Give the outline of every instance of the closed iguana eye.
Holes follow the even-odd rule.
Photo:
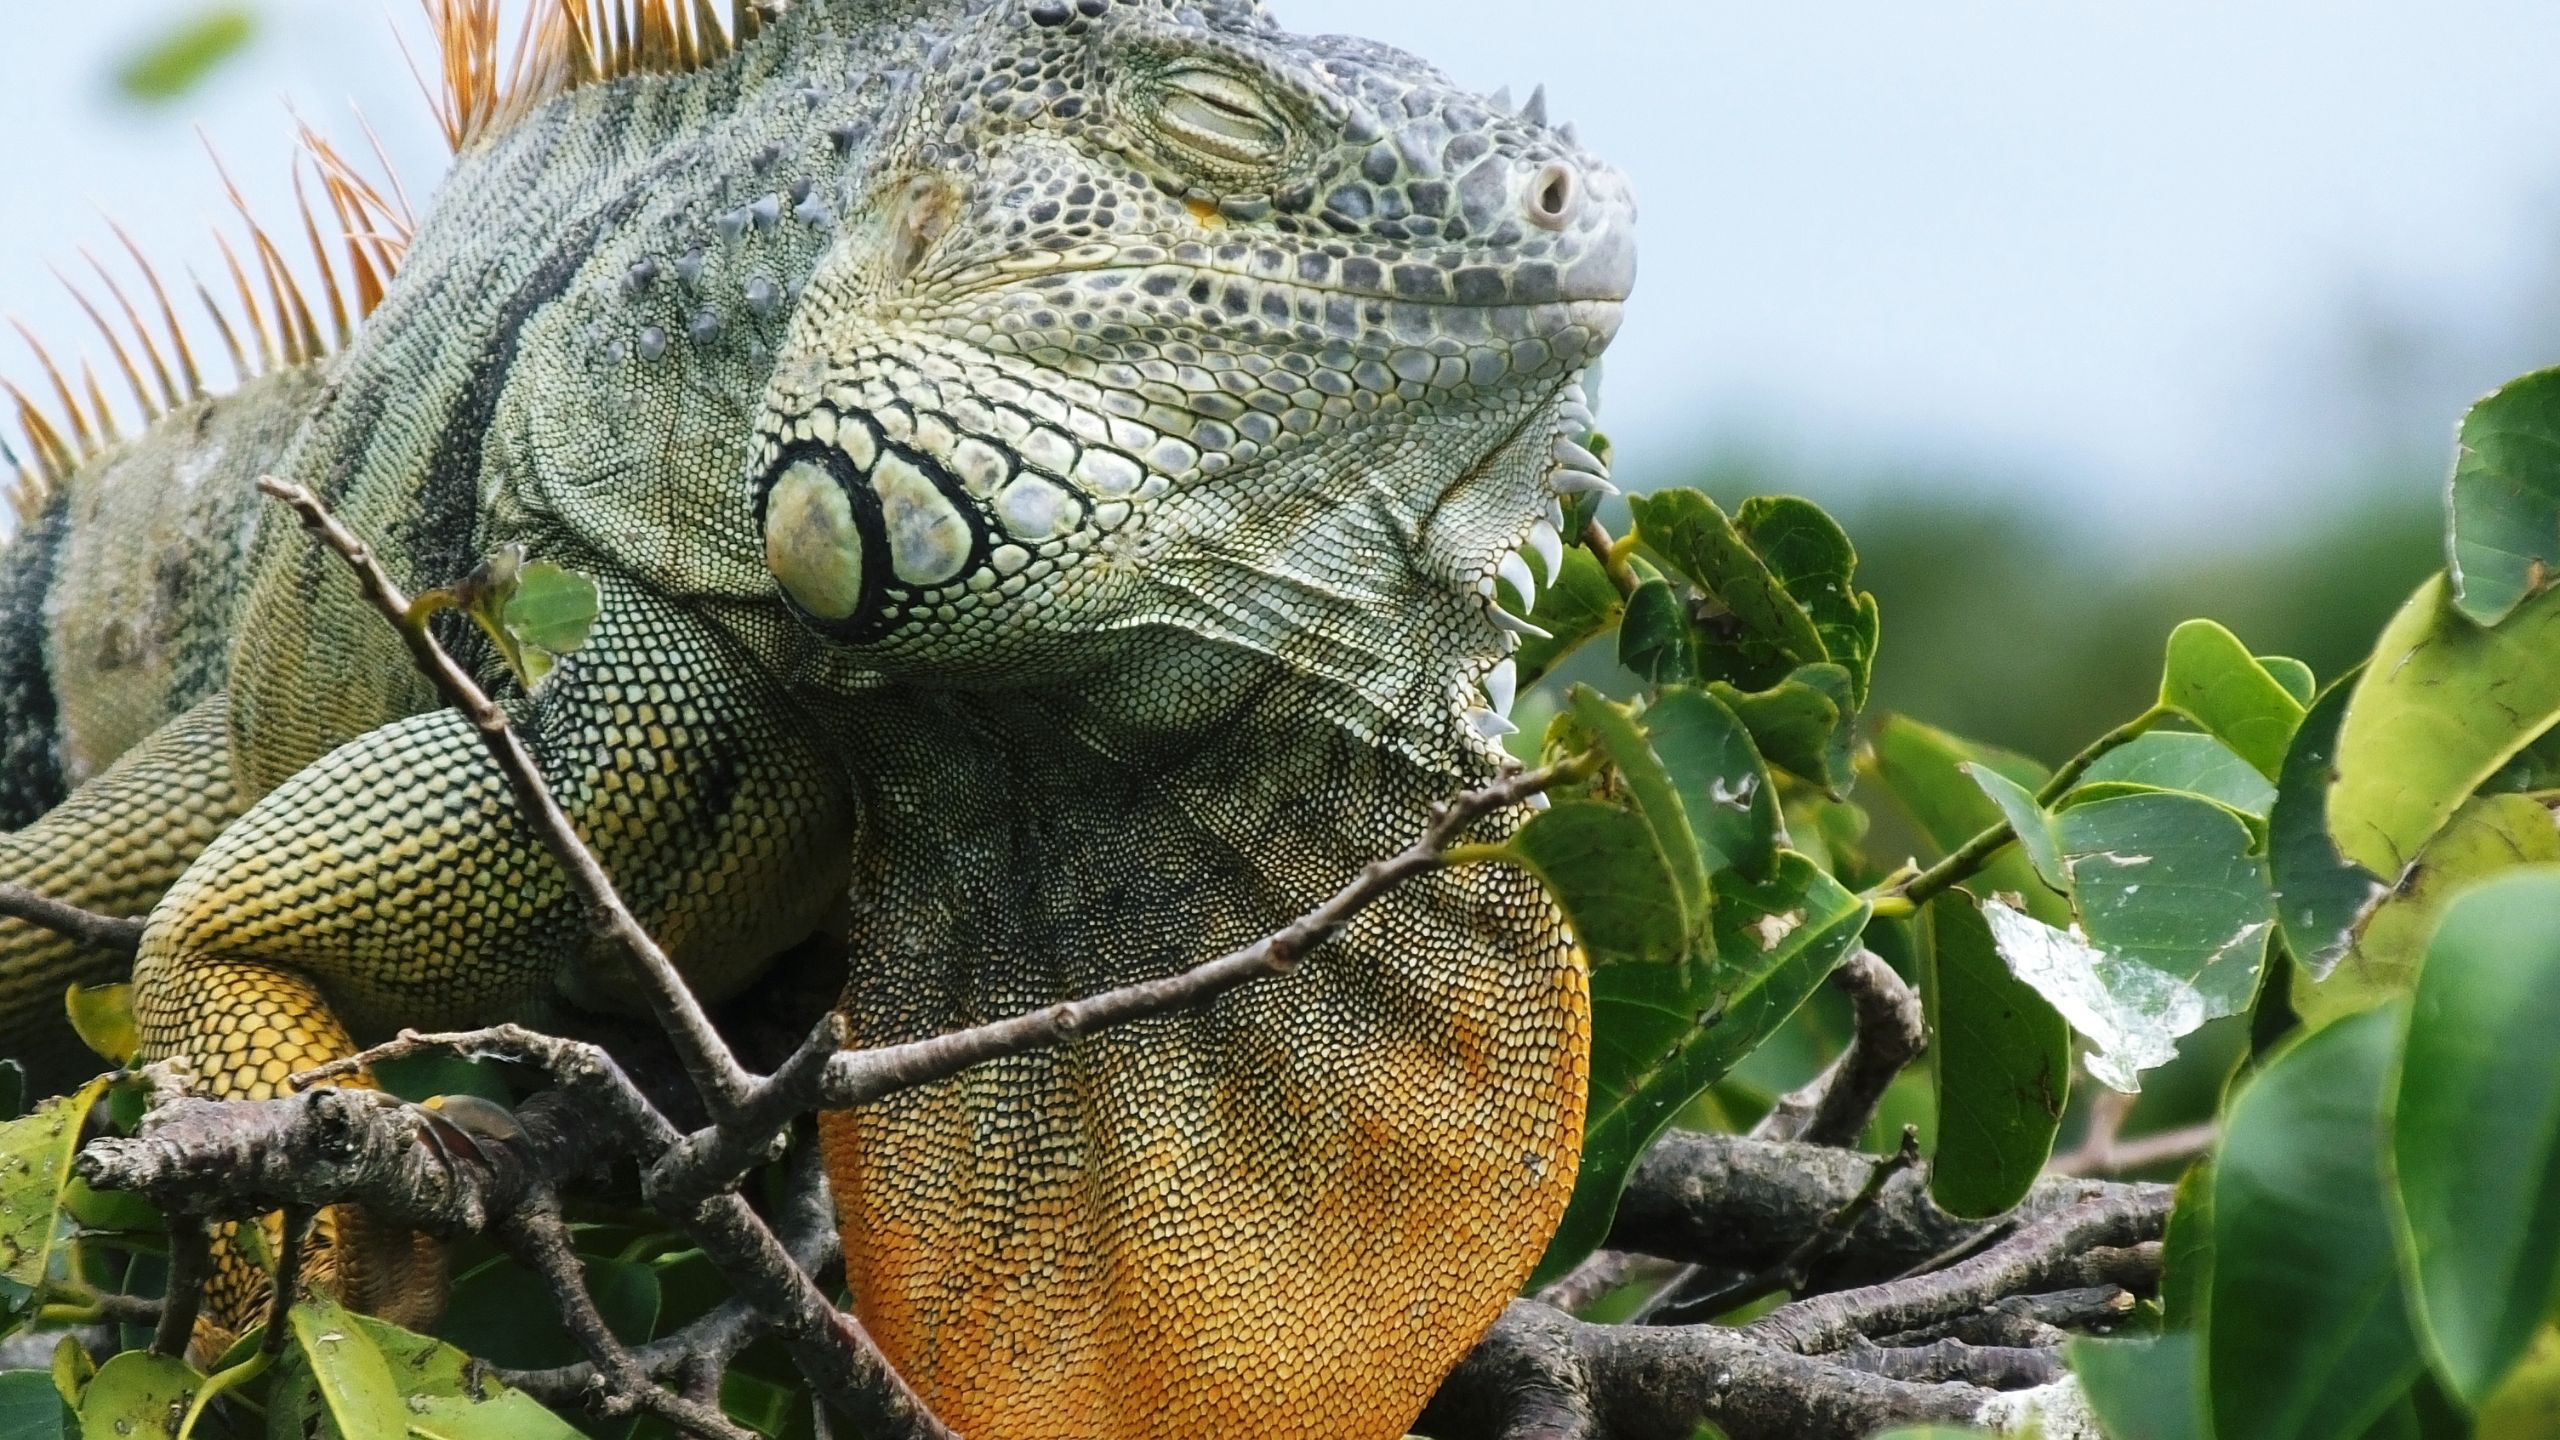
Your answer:
[[[1154,114],[1165,139],[1213,163],[1265,167],[1286,157],[1290,133],[1286,120],[1254,87],[1222,71],[1194,65],[1174,67],[1161,77],[1162,92]]]

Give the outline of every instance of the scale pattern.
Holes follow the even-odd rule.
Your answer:
[[[1604,487],[1583,376],[1614,334],[1635,270],[1626,184],[1543,112],[1464,92],[1414,57],[1354,39],[1294,37],[1245,0],[802,0],[735,45],[639,46],[651,60],[456,106],[463,158],[352,341],[86,460],[0,565],[0,745],[53,758],[70,797],[0,847],[0,876],[150,916],[134,981],[148,1054],[186,1057],[216,1093],[252,1096],[383,1031],[615,1009],[632,988],[599,957],[477,743],[432,697],[333,556],[240,498],[264,470],[313,487],[414,587],[450,582],[502,543],[597,576],[604,604],[596,636],[529,696],[459,627],[450,635],[506,702],[573,819],[697,989],[718,999],[825,926],[847,931],[846,1013],[860,1042],[914,1038],[1190,966],[1280,926],[1421,829],[1433,802],[1501,765],[1522,605],[1557,567],[1563,497]],[[824,1125],[856,1307],[906,1374],[972,1440],[1198,1435],[1396,1437],[1529,1271],[1571,1190],[1589,1038],[1583,971],[1560,917],[1526,874],[1482,866],[1410,884],[1287,977],[1182,1015],[970,1073]],[[314,1263],[367,1304],[432,1300],[431,1252],[350,1212],[325,1219]],[[80,960],[57,942],[0,924],[0,1032],[31,1045]],[[99,637],[165,572],[188,577],[117,674],[98,668]],[[221,1319],[253,1312],[257,1277],[236,1245],[222,1262]]]

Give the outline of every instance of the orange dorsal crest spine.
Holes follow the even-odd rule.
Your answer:
[[[434,79],[419,75],[449,146],[457,152],[499,133],[542,103],[582,86],[636,75],[682,73],[716,63],[756,35],[784,7],[776,0],[729,0],[725,18],[711,0],[533,0],[511,47],[505,46],[501,0],[422,0],[437,40],[439,62]]]
[[[227,301],[199,276],[188,277],[241,383],[280,365],[301,365],[333,353],[381,300],[407,246],[415,221],[396,182],[377,182],[314,130],[298,121],[301,143],[292,167],[309,273],[301,275],[215,158],[238,223],[241,244],[217,226],[215,240],[231,285]],[[213,394],[184,320],[158,267],[122,225],[107,220],[128,264],[118,267],[83,247],[86,276],[52,270],[104,344],[111,370],[122,379],[132,404],[121,412],[85,362],[76,386],[30,328],[10,322],[46,378],[40,391],[0,381],[23,445],[0,444],[0,473],[15,472],[8,497],[22,523],[39,513],[72,471],[122,434],[136,432],[177,408]]]
[[[218,155],[213,160],[239,221],[237,236],[217,228],[215,238],[229,294],[188,273],[237,381],[335,354],[383,299],[406,254],[418,220],[377,136],[359,114],[376,173],[371,174],[298,115],[293,181],[310,272],[298,275],[285,250],[253,213]],[[684,73],[730,56],[783,9],[784,0],[531,0],[510,44],[502,13],[514,0],[420,0],[437,49],[432,75],[409,59],[443,137],[456,154],[498,135],[543,103],[583,86],[636,75]],[[87,249],[81,253],[105,303],[79,278],[54,270],[101,338],[133,404],[133,414],[119,417],[92,367],[83,362],[75,385],[26,326],[15,325],[46,378],[41,388],[0,382],[0,401],[14,412],[22,445],[0,442],[0,476],[15,475],[8,497],[22,522],[39,513],[71,472],[117,437],[211,393],[170,293],[139,244],[111,218],[108,223],[131,265],[126,281]]]

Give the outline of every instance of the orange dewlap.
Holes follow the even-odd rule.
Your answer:
[[[1307,1022],[1287,1013],[1298,976],[1232,997],[1209,1011],[1088,1038],[1064,1050],[999,1062],[877,1108],[821,1117],[856,1312],[939,1416],[971,1440],[1153,1440],[1231,1434],[1266,1440],[1393,1440],[1405,1433],[1444,1375],[1482,1335],[1532,1269],[1572,1190],[1588,1059],[1588,996],[1579,958],[1557,943],[1543,961],[1466,970],[1436,988],[1434,1033],[1326,1054],[1277,1043]]]

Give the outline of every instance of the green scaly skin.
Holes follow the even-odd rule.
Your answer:
[[[1362,41],[1293,38],[1238,0],[899,4],[812,0],[702,72],[576,89],[466,152],[385,301],[340,359],[207,408],[241,432],[218,452],[174,420],[86,467],[0,585],[21,606],[0,659],[0,743],[50,753],[74,792],[0,849],[0,874],[106,910],[157,897],[133,980],[148,1055],[184,1055],[218,1093],[253,1097],[389,1028],[531,1021],[628,994],[466,725],[439,709],[337,560],[276,514],[240,547],[258,472],[310,485],[414,584],[449,582],[502,542],[597,576],[605,602],[595,636],[534,694],[507,702],[569,813],[694,987],[729,996],[851,895],[849,1016],[862,1043],[915,1038],[1185,967],[1281,925],[1420,829],[1432,801],[1493,771],[1511,636],[1493,582],[1555,548],[1553,489],[1591,485],[1579,372],[1606,346],[1634,272],[1625,184],[1544,122],[1458,90],[1416,59]],[[824,1127],[856,1308],[924,1396],[972,1440],[1227,1434],[1395,1437],[1528,1271],[1571,1188],[1588,1034],[1582,974],[1557,916],[1527,875],[1480,866],[1411,883],[1295,974],[1186,1015],[982,1068]],[[146,533],[195,567],[154,661],[67,704],[68,654],[141,585]],[[0,995],[12,1044],[50,1027],[75,956],[14,925],[0,931]],[[420,1288],[401,1240],[354,1232],[329,1257],[360,1303]],[[144,512],[190,495],[236,522],[163,535],[113,508],[111,483]],[[255,1278],[230,1267],[216,1308],[245,1313]]]

